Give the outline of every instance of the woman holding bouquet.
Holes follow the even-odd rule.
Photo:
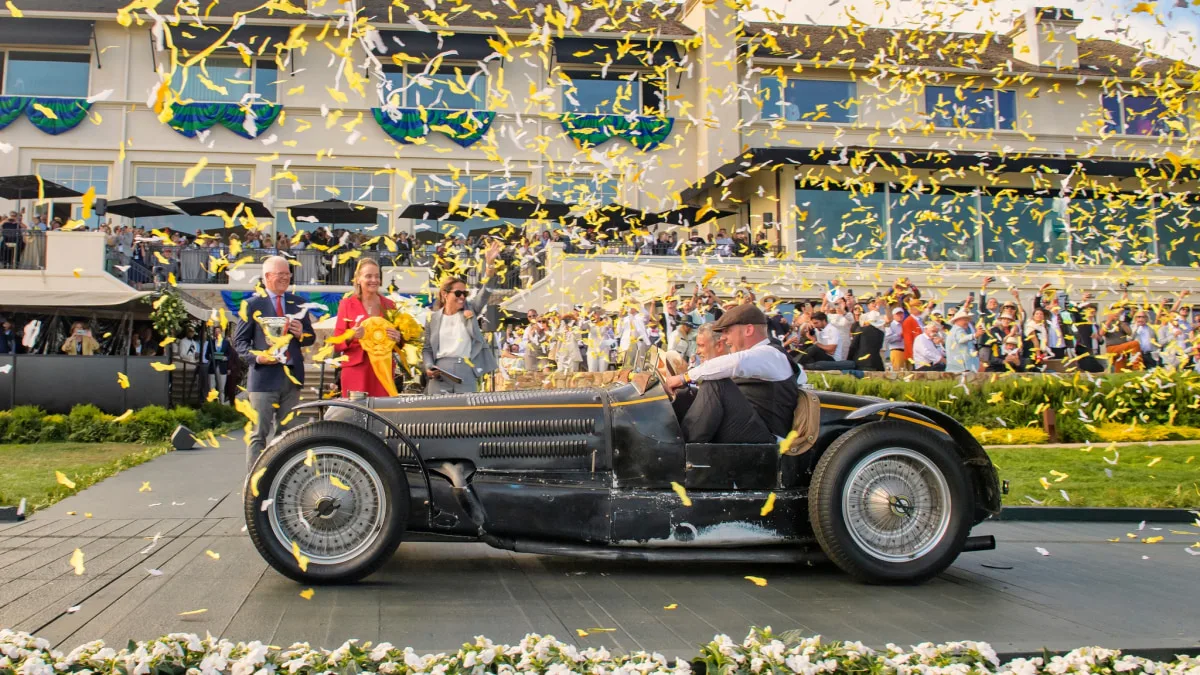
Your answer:
[[[341,387],[343,396],[353,391],[365,392],[368,396],[377,397],[390,396],[389,388],[382,382],[361,342],[365,333],[363,322],[372,317],[384,317],[387,312],[395,309],[395,304],[380,294],[381,270],[378,261],[368,258],[361,258],[357,264],[352,281],[354,291],[340,301],[336,322],[334,336],[341,336],[352,330],[353,335],[335,345],[335,351],[347,357],[341,366]],[[395,328],[390,326],[386,330],[387,337],[399,346],[403,344],[402,334]],[[394,373],[393,368],[386,368],[387,373]]]

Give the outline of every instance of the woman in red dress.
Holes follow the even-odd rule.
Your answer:
[[[354,330],[353,337],[335,346],[335,350],[348,358],[341,364],[341,387],[343,397],[354,391],[365,392],[368,396],[377,397],[389,396],[387,392],[375,373],[370,362],[359,341],[363,336],[362,322],[373,316],[383,316],[385,311],[394,309],[395,303],[380,295],[381,271],[378,262],[365,257],[358,262],[352,283],[355,291],[340,301],[334,335],[343,335],[347,331]],[[388,336],[398,344],[402,344],[402,336],[395,328],[388,328]]]

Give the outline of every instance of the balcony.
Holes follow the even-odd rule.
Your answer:
[[[4,230],[0,236],[0,270],[46,270],[46,232],[42,231],[16,230]]]

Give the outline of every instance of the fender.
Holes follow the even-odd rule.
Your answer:
[[[371,419],[378,421],[391,431],[414,457],[422,478],[428,497],[427,502],[429,522],[433,523],[435,518],[441,514],[434,502],[429,470],[419,452],[417,444],[389,420],[373,410],[364,406],[341,400],[325,400],[321,401],[313,401],[295,406],[291,410],[314,409],[321,410],[327,408],[344,408],[362,414]]]
[[[954,418],[935,408],[919,404],[899,401],[886,401],[865,406],[851,412],[842,419],[851,420],[862,420],[877,415],[884,419],[894,412],[905,412],[923,421],[927,421],[937,426],[954,440],[959,453],[963,456],[964,462],[975,476],[976,492],[981,499],[980,508],[990,515],[999,514],[1001,497],[998,475],[990,459],[980,443]]]

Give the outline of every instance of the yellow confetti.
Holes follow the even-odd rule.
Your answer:
[[[301,571],[306,573],[309,562],[309,558],[301,553],[297,542],[293,541],[292,544],[292,553]]]
[[[1154,466],[1162,460],[1162,457],[1154,457],[1147,465],[1147,467],[1152,467]]]
[[[756,585],[756,586],[763,587],[767,586],[767,579],[755,576],[745,576],[744,578],[750,581]]]
[[[69,561],[70,566],[74,569],[75,575],[81,575],[85,572],[84,561],[85,556],[81,549],[76,548],[73,553]]]
[[[82,274],[85,270],[82,268],[75,268],[72,273],[75,278],[81,278]]]
[[[306,600],[311,600],[315,592],[313,588],[309,588],[300,592],[299,596]]]
[[[692,502],[683,486],[676,482],[672,482],[671,486],[674,491],[681,499],[683,506],[688,507],[692,506]]]
[[[1039,482],[1044,489],[1048,490],[1052,486],[1045,476],[1039,478]]]
[[[134,413],[133,409],[128,409],[119,416],[113,419],[112,422],[117,423],[122,423],[132,418]]]
[[[663,607],[664,610],[674,610],[678,608],[678,604],[677,603],[673,603]]]
[[[588,632],[583,630],[584,629],[576,629],[577,636],[582,638],[583,637],[588,637],[589,633]]]
[[[55,112],[48,107],[39,103],[32,103],[32,107],[50,120],[59,120]]]
[[[760,511],[760,516],[765,516],[772,512],[774,508],[776,500],[776,494],[772,491],[768,496]]]
[[[203,614],[208,611],[205,607],[204,609],[200,609],[182,612],[179,613],[178,616],[194,616]]]
[[[1142,542],[1146,544],[1154,544],[1163,541],[1164,537],[1162,536],[1153,536],[1142,539]]]
[[[128,389],[130,385],[129,379],[127,375],[118,371],[117,376],[118,383],[122,389]]]
[[[197,164],[189,168],[185,173],[181,186],[186,187],[192,184],[201,171],[207,166],[208,162],[207,157],[202,157]]]
[[[340,489],[348,492],[351,488],[348,486],[336,476],[331,476],[330,479],[331,484]]]
[[[266,467],[261,468],[252,475],[251,482],[251,490],[252,496],[256,497],[260,496],[258,485],[259,480],[266,474]],[[296,550],[298,553],[298,548]]]
[[[1049,473],[1056,478],[1054,482],[1059,483],[1067,479],[1069,475],[1052,469]]]
[[[173,371],[177,368],[176,364],[166,364],[159,362],[151,362],[151,367],[155,370],[159,372]]]
[[[24,16],[22,11],[15,6],[12,0],[6,0],[5,4],[10,13],[13,18],[23,18]]]
[[[139,493],[148,492],[152,491],[151,485],[149,481],[144,481],[139,489]]]
[[[206,550],[205,553],[207,556],[214,560],[220,560],[220,554],[215,552],[211,550]]]
[[[70,489],[74,489],[76,487],[76,483],[70,479],[63,473],[60,471],[55,471],[56,481],[60,484]]]

